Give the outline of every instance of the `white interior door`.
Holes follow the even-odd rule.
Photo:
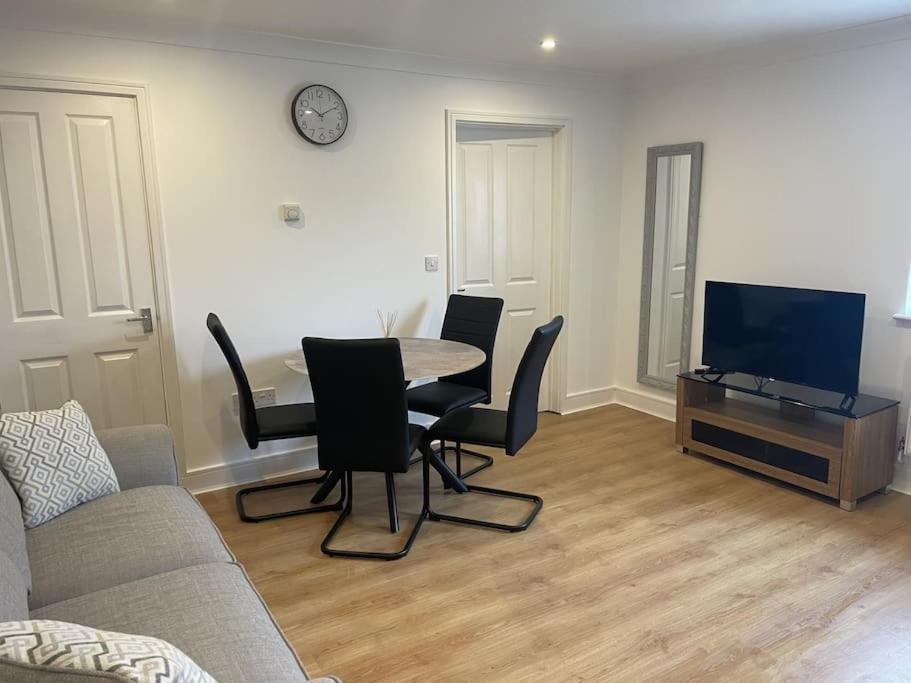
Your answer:
[[[81,402],[97,428],[166,421],[161,358],[157,326],[147,210],[136,105],[133,98],[0,88],[0,349],[0,411],[55,408],[72,397]],[[127,322],[149,307],[155,329],[145,332],[142,322]]]
[[[469,295],[501,297],[505,302],[494,354],[492,407],[505,410],[517,366],[534,329],[550,319],[553,167],[551,132],[540,132],[532,128],[470,125],[458,127],[455,154],[453,261],[455,290]],[[538,406],[543,410],[549,408],[549,373],[545,373]]]

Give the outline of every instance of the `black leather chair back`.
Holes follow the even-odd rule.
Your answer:
[[[393,338],[384,339],[334,340],[307,337],[302,340],[316,409],[319,465],[322,470],[388,472],[407,472],[410,458],[408,413],[403,366],[399,341]]]
[[[549,356],[563,325],[563,316],[557,316],[551,322],[536,328],[519,364],[513,383],[508,406],[505,452],[509,455],[515,455],[535,433],[537,428],[539,395],[544,369]]]
[[[207,327],[226,358],[235,382],[239,401],[239,417],[241,429],[248,444],[251,449],[257,448],[259,443],[259,428],[251,388],[242,364],[234,346],[229,336],[217,315],[213,313],[209,313],[206,321]]]
[[[486,392],[487,399],[483,403],[490,403],[494,346],[503,305],[503,299],[452,294],[449,298],[441,332],[441,339],[463,342],[481,349],[487,354],[485,364],[466,372],[446,377],[439,380],[481,389]]]

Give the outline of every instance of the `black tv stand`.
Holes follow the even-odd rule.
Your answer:
[[[713,379],[694,372],[678,375],[676,442],[680,452],[694,451],[789,483],[838,500],[843,510],[853,510],[858,499],[877,491],[884,492],[892,481],[897,443],[898,401],[862,394],[851,396],[769,380],[757,381],[754,376],[729,373]]]

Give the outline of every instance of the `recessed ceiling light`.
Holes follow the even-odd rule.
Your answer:
[[[556,41],[553,37],[549,37],[543,39],[540,43],[540,47],[545,50],[550,51],[548,50],[553,50],[556,46]]]

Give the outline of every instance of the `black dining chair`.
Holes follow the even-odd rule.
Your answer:
[[[424,439],[426,428],[408,423],[408,409],[399,340],[393,338],[383,339],[339,340],[304,338],[302,342],[315,401],[319,467],[340,474],[343,506],[336,521],[321,544],[321,551],[330,556],[392,560],[400,559],[410,551],[429,509],[429,446]],[[394,474],[408,472],[411,457],[415,450],[422,451],[423,501],[419,517],[402,548],[394,552],[381,552],[335,549],[329,545],[353,510],[353,472],[376,472],[385,474],[390,533],[399,532]]]
[[[264,441],[313,436],[317,433],[315,411],[313,403],[298,403],[256,408],[248,378],[233,343],[218,316],[209,312],[206,322],[207,327],[227,360],[237,389],[241,430],[249,447],[254,450]],[[236,494],[236,504],[241,521],[257,522],[286,517],[341,509],[342,499],[335,503],[260,515],[250,515],[245,509],[244,498],[251,494],[263,491],[282,489],[311,484],[327,484],[330,472],[320,476],[242,488]]]
[[[507,411],[502,411],[469,407],[450,412],[431,427],[426,439],[455,442],[457,476],[461,468],[462,443],[501,448],[510,456],[515,456],[537,431],[539,393],[545,365],[563,325],[563,316],[557,316],[550,322],[535,329],[519,364],[512,387]],[[468,485],[469,492],[526,500],[533,504],[533,509],[519,525],[510,525],[428,511],[428,518],[435,521],[446,521],[479,526],[512,532],[524,531],[530,526],[543,505],[542,499],[535,495],[485,487]]]
[[[478,367],[463,373],[440,378],[436,381],[410,388],[407,392],[409,410],[416,412],[441,417],[455,410],[478,404],[490,404],[493,360],[493,354],[498,327],[504,303],[502,299],[453,294],[449,298],[441,332],[440,339],[462,342],[480,348],[486,355],[485,362]],[[487,455],[465,449],[461,453],[481,460],[481,464],[463,474],[464,479],[494,464],[493,459]],[[441,446],[440,454],[445,458],[446,450]]]

